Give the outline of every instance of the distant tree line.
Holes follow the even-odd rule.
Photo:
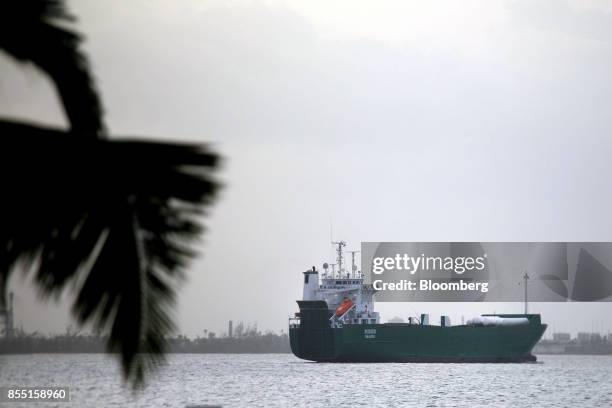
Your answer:
[[[283,332],[277,334],[270,331],[262,332],[258,330],[256,325],[249,326],[239,323],[236,327],[231,338],[226,334],[218,336],[213,332],[205,330],[203,337],[190,338],[184,335],[179,335],[175,337],[167,337],[168,349],[169,353],[290,353],[289,339],[287,334]],[[58,353],[105,353],[108,337],[97,334],[83,334],[69,327],[63,335],[44,336],[38,333],[27,334],[18,330],[14,337],[0,337],[0,354]]]

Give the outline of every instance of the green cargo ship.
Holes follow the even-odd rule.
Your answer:
[[[547,324],[542,324],[539,314],[505,314],[485,315],[469,320],[465,324],[452,326],[447,316],[442,316],[440,325],[430,325],[428,315],[422,315],[418,318],[410,318],[408,323],[380,323],[378,313],[374,311],[372,296],[375,292],[372,286],[363,282],[363,278],[356,275],[353,263],[353,274],[328,274],[326,264],[323,278],[319,280],[319,275],[315,268],[304,273],[304,287],[303,300],[297,301],[300,311],[290,318],[289,331],[291,349],[296,356],[302,359],[321,362],[527,362],[536,360],[531,351],[546,330]],[[342,245],[339,245],[337,266],[342,272]]]

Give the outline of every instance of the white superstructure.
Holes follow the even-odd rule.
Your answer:
[[[379,314],[374,311],[374,305],[372,297],[375,292],[371,284],[364,284],[362,274],[358,271],[354,260],[356,251],[352,251],[353,259],[351,273],[344,270],[343,248],[347,244],[343,241],[331,242],[336,246],[337,258],[336,268],[329,272],[329,264],[324,264],[323,276],[319,277],[319,273],[314,267],[308,271],[304,272],[303,300],[321,300],[326,301],[328,307],[333,313],[330,324],[337,327],[347,324],[374,324],[379,323]],[[349,309],[338,315],[337,310],[348,299],[353,303]]]

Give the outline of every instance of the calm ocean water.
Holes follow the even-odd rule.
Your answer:
[[[539,364],[326,364],[304,362],[291,355],[270,354],[266,355],[213,354],[171,355],[167,365],[151,379],[146,389],[135,395],[121,383],[116,361],[104,355],[0,355],[0,386],[15,385],[66,385],[70,387],[71,403],[45,405],[39,402],[28,406],[89,407],[183,407],[207,404],[228,407],[299,407],[303,406],[332,407],[338,406],[417,407],[493,406],[498,407],[612,407],[612,356],[539,356]],[[20,408],[29,404],[12,404]],[[12,406],[0,403],[1,408]]]

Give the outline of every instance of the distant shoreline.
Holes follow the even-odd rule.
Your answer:
[[[248,333],[250,334],[233,337],[217,337],[213,336],[191,339],[185,336],[181,336],[167,339],[168,346],[166,352],[176,354],[265,354],[269,353],[278,354],[291,353],[288,334],[260,333]],[[7,338],[0,338],[0,355],[13,354],[44,354],[61,353],[65,354],[86,353],[107,353],[106,348],[107,338],[90,335],[68,335],[49,337],[24,335]]]
[[[30,352],[0,352],[0,356],[17,355],[26,355],[49,354],[64,354],[68,355],[73,354],[103,354],[114,355],[119,353],[115,353],[103,351],[80,352],[76,351],[73,352],[69,351],[56,351],[52,352],[44,351],[32,351]],[[173,354],[232,354],[247,355],[245,354],[253,355],[276,354],[292,354],[291,351],[287,352],[280,351],[278,352],[230,352],[232,351],[224,352],[177,352],[169,351],[165,353],[168,355]]]
[[[167,339],[168,345],[167,354],[291,354],[288,335],[284,333],[280,334],[251,332],[247,335],[232,337],[225,336],[221,337],[212,336],[192,339],[185,336],[179,336]],[[106,338],[92,335],[68,334],[53,337],[47,336],[23,335],[7,338],[0,338],[0,355],[49,354],[115,354],[106,352]],[[548,340],[542,340],[534,348],[532,353],[536,355],[592,355],[599,356],[612,355],[612,344],[608,342],[591,342],[579,344],[575,343],[561,344]]]

